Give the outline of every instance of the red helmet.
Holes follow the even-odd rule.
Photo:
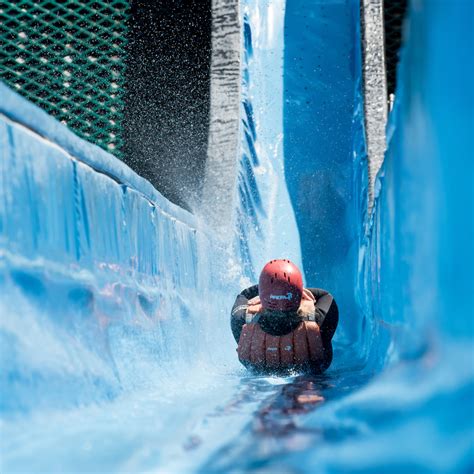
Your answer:
[[[301,301],[303,290],[303,286],[302,275],[299,269],[289,260],[273,260],[265,265],[260,275],[259,282],[259,294],[262,306],[265,309],[285,311],[298,310]]]

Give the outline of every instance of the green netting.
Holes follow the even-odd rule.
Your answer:
[[[8,1],[0,0],[0,78],[14,89],[71,128],[80,136],[120,156],[122,147],[121,123],[123,108],[123,92],[127,23],[130,7],[128,0],[18,0]]]

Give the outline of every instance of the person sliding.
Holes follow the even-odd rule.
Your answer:
[[[231,328],[235,339],[238,344],[237,351],[240,362],[245,366],[258,372],[269,373],[307,372],[321,373],[329,367],[332,361],[333,353],[331,341],[338,323],[338,308],[333,296],[324,290],[315,288],[304,288],[301,271],[287,259],[271,261],[265,265],[260,275],[259,283],[244,290],[237,297],[231,313]]]

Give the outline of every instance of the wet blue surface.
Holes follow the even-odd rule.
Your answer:
[[[287,2],[284,33],[284,147],[286,181],[296,214],[306,276],[310,286],[327,288],[338,296],[338,305],[345,314],[354,310],[354,286],[357,263],[357,233],[362,216],[358,214],[354,178],[356,163],[354,158],[355,130],[363,120],[363,116],[357,114],[361,106],[360,88],[361,73],[359,19],[359,2],[355,0],[331,2],[310,2],[296,0]]]
[[[0,435],[0,468],[6,472],[78,472],[470,472],[474,465],[473,403],[474,387],[473,321],[472,136],[472,7],[463,2],[412,2],[395,106],[389,121],[389,151],[379,178],[375,213],[364,236],[364,152],[358,79],[347,73],[345,85],[351,92],[352,125],[336,147],[338,166],[325,168],[321,155],[309,153],[319,147],[311,109],[295,117],[291,157],[287,149],[291,108],[282,104],[289,71],[284,57],[282,28],[301,13],[297,2],[283,15],[284,1],[243,2],[242,21],[247,23],[243,40],[242,155],[235,242],[217,242],[205,224],[163,199],[158,192],[113,157],[81,141],[37,109],[2,87],[0,107]],[[263,261],[284,252],[304,266],[308,283],[324,282],[344,303],[332,367],[320,377],[254,377],[238,364],[227,316],[235,293],[253,279]],[[319,198],[324,209],[336,198],[344,204],[331,218],[355,256],[345,258],[325,232],[310,249],[303,208]],[[294,163],[304,126],[314,143],[300,150],[309,176],[318,169],[328,177],[326,192],[298,203],[295,169],[287,168],[288,190],[285,185],[283,164]],[[318,8],[307,19],[312,36],[300,35],[323,51],[319,27],[336,28],[343,4],[348,11],[350,2],[324,2],[326,18]],[[298,90],[302,82],[292,82],[291,97],[338,98],[328,79],[314,82],[312,91]],[[351,15],[340,34],[351,36]],[[352,284],[337,281],[337,275],[352,275]],[[326,239],[328,244],[324,258],[317,252]],[[305,61],[311,61],[311,47],[304,50]],[[298,41],[285,43],[296,49]]]

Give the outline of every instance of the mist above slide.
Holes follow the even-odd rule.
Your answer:
[[[105,470],[145,471],[154,469],[219,471],[229,467],[242,470],[260,468],[331,472],[401,470],[440,472],[469,470],[473,465],[472,407],[474,371],[472,362],[472,163],[468,160],[471,145],[473,67],[468,44],[472,34],[472,7],[455,2],[416,2],[409,10],[395,106],[390,118],[388,153],[377,183],[374,211],[366,220],[367,166],[359,42],[359,5],[356,1],[324,2],[305,8],[298,2],[248,1],[240,3],[239,17],[241,64],[238,121],[231,121],[235,136],[234,188],[208,187],[218,193],[205,199],[206,206],[216,204],[216,214],[193,215],[167,201],[157,190],[114,157],[85,142],[4,86],[0,86],[0,177],[0,360],[1,466],[6,473],[33,465],[46,471]],[[263,261],[284,252],[305,268],[307,283],[325,286],[343,302],[334,365],[325,377],[313,380],[328,401],[313,411],[290,412],[300,387],[298,380],[252,377],[238,366],[228,325],[228,310],[237,291],[253,280]],[[230,194],[222,212],[218,198],[223,192]],[[208,224],[225,220],[222,230]]]

